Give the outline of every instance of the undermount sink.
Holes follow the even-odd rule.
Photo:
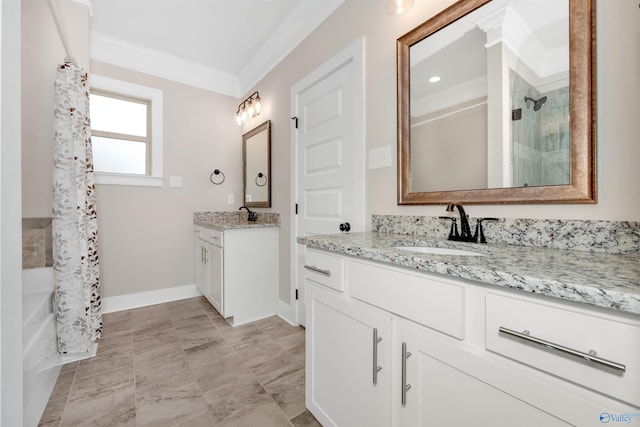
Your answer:
[[[476,252],[471,251],[448,248],[433,247],[425,246],[395,246],[394,249],[423,253],[428,254],[444,255],[467,256],[485,256],[484,254]]]

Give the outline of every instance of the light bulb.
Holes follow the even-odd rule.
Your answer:
[[[240,113],[237,113],[235,118],[237,125],[241,125],[242,123],[242,117]]]
[[[405,12],[411,8],[414,4],[414,0],[387,0],[387,13],[392,16],[401,14]]]
[[[259,94],[256,98],[255,103],[255,107],[256,115],[259,115],[261,111],[261,100],[259,96]]]

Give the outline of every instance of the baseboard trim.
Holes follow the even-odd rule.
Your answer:
[[[281,318],[290,324],[294,326],[299,326],[296,318],[296,313],[295,306],[286,303],[278,299],[277,312],[277,316]]]
[[[195,284],[191,285],[181,286],[156,290],[105,298],[102,300],[102,313],[104,314],[153,305],[200,296],[202,295]]]

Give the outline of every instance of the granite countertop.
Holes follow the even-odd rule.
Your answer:
[[[491,243],[481,244],[453,242],[440,238],[376,232],[363,232],[299,237],[297,241],[309,247],[414,269],[456,277],[562,299],[633,313],[640,314],[640,254],[615,254]],[[481,253],[486,256],[460,256],[424,254],[397,249],[393,246],[425,246],[460,249]]]
[[[257,220],[251,222],[247,220],[247,211],[240,212],[198,212],[194,213],[194,224],[203,227],[223,231],[227,229],[253,228],[268,227],[280,227],[280,216],[276,213],[272,213],[256,212]]]

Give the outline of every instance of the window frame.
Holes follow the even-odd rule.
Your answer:
[[[95,183],[99,184],[145,186],[162,187],[164,179],[162,170],[163,162],[163,94],[161,90],[145,86],[97,75],[90,75],[89,80],[90,91],[94,91],[98,94],[104,94],[108,96],[121,97],[125,100],[136,99],[149,102],[148,117],[148,136],[149,140],[147,148],[147,175],[117,173],[113,172],[94,172]]]

